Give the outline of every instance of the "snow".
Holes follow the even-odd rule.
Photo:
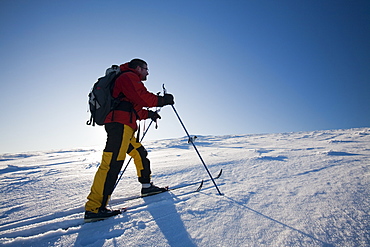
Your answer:
[[[99,164],[103,146],[68,150],[6,154],[0,155],[0,244],[4,246],[370,246],[369,212],[370,200],[369,192],[370,184],[369,172],[370,156],[370,128],[353,129],[273,134],[218,136],[198,136],[195,143],[211,173],[215,176],[223,168],[223,175],[215,181],[224,195],[219,196],[212,182],[208,181],[200,192],[193,192],[197,185],[175,190],[150,197],[128,201],[124,200],[140,193],[140,185],[137,181],[134,165],[130,164],[113,194],[110,204],[112,208],[129,207],[126,213],[103,221],[79,225],[83,222],[84,205],[96,170]],[[147,149],[152,163],[153,179],[156,185],[173,186],[195,182],[210,178],[191,145],[187,143],[187,137],[183,138],[143,142]]]

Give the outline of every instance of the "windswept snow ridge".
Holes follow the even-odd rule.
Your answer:
[[[0,155],[0,245],[7,246],[364,246],[370,246],[370,222],[369,218],[370,200],[370,128],[273,134],[227,136],[198,136],[195,143],[214,177],[222,168],[223,176],[215,181],[224,195],[220,197],[211,181],[207,181],[200,192],[192,193],[198,185],[191,186],[149,197],[127,201],[127,199],[140,193],[140,185],[137,181],[134,165],[130,164],[114,192],[110,204],[113,208],[128,207],[128,211],[123,214],[103,221],[83,224],[84,204],[101,157],[102,148],[95,148]],[[197,155],[184,138],[145,142],[152,164],[154,184],[174,186],[192,183],[209,178]]]

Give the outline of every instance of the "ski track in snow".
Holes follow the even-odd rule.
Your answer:
[[[140,192],[140,185],[137,181],[134,165],[130,164],[113,194],[110,204],[113,208],[128,207],[128,211],[119,216],[98,222],[83,224],[84,204],[101,157],[102,147],[67,150],[6,154],[0,155],[0,190],[2,201],[0,208],[0,244],[4,246],[370,246],[369,192],[370,184],[369,172],[370,156],[370,128],[271,134],[216,136],[197,136],[195,143],[212,174],[216,175],[223,168],[223,175],[216,182],[224,196],[219,196],[211,181],[206,182],[200,192],[193,192],[198,185],[191,186],[150,197],[125,201]],[[149,152],[155,184],[173,186],[201,181],[210,178],[192,147],[187,142],[187,137],[182,138],[143,142]]]

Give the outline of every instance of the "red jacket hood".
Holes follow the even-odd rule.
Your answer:
[[[128,63],[124,63],[126,64],[122,64],[120,65],[120,69],[121,71],[125,71],[129,70],[133,72],[134,73],[139,76],[140,79],[140,73],[134,69],[128,67]]]

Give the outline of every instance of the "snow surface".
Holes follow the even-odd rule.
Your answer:
[[[102,147],[97,147],[69,150],[6,154],[0,155],[1,200],[0,217],[0,245],[7,246],[296,246],[370,246],[369,212],[370,200],[369,192],[370,184],[369,172],[370,156],[370,128],[273,134],[226,136],[198,136],[195,143],[212,174],[216,175],[223,168],[223,175],[216,182],[224,196],[219,196],[212,182],[207,182],[200,192],[191,193],[197,185],[149,197],[125,202],[125,198],[139,194],[140,189],[133,163],[129,165],[112,197],[110,204],[112,208],[129,207],[126,213],[103,221],[78,225],[83,222],[84,204],[101,157]],[[145,142],[152,164],[154,184],[174,186],[208,179],[208,175],[193,148],[184,138]]]

